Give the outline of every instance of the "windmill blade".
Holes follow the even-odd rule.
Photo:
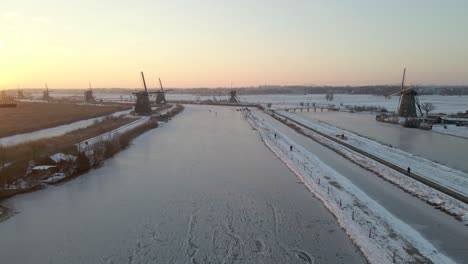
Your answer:
[[[163,86],[160,78],[157,79],[159,79],[160,87],[161,91],[163,91]]]
[[[401,92],[404,88],[405,79],[406,75],[406,68],[404,68],[402,80],[401,87],[400,91],[401,89]]]
[[[147,88],[145,79],[143,71],[142,70],[141,75],[142,79],[145,91],[146,92],[147,92]]]
[[[413,90],[415,88],[411,87],[408,87],[408,88],[401,90],[400,91],[389,95],[389,96],[393,96],[401,94],[404,92],[409,90]]]

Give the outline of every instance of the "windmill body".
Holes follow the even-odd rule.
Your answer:
[[[417,118],[418,114],[417,107],[422,116],[422,113],[418,98],[418,93],[412,88],[405,88],[406,67],[403,72],[403,75],[400,92],[396,93],[400,95],[399,105],[397,111],[397,116],[401,117],[410,118]]]
[[[132,94],[136,96],[136,102],[134,108],[135,113],[139,115],[150,115],[152,111],[151,108],[150,104],[149,95],[150,94],[147,90],[144,74],[145,73],[141,72],[142,82],[143,80],[144,91],[140,91]]]
[[[164,90],[162,83],[160,78],[159,77],[160,89],[160,90],[156,92],[156,99],[155,103],[160,105],[168,103],[167,102],[165,96],[165,92],[169,91],[173,91],[171,90]]]
[[[416,110],[417,99],[416,101],[417,92],[411,89],[405,91],[401,93],[400,105],[398,111],[398,116],[403,117],[417,117],[417,108]]]
[[[50,94],[49,89],[47,84],[45,84],[46,90],[43,91],[43,100],[48,101],[51,99],[50,96]]]
[[[236,92],[235,90],[231,90],[230,93],[230,97],[229,102],[232,103],[239,103],[239,99],[237,97]]]
[[[84,93],[85,102],[92,103],[90,102],[95,102],[95,98],[94,97],[92,88],[90,82],[89,84],[89,90],[86,90]]]

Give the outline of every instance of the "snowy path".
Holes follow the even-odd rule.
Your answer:
[[[44,138],[48,138],[62,135],[77,129],[84,128],[92,125],[96,122],[102,121],[104,119],[109,116],[113,116],[115,117],[129,114],[132,110],[126,110],[113,113],[109,115],[79,121],[68,124],[50,128],[40,130],[28,133],[20,134],[12,136],[0,138],[0,145],[9,146],[29,141],[36,140]]]
[[[281,111],[282,115],[304,124],[316,130],[333,137],[337,135],[345,134],[347,138],[346,143],[382,159],[389,162],[397,165],[403,168],[410,167],[411,171],[419,175],[466,196],[468,196],[468,175],[465,173],[409,153],[401,150],[390,147],[369,139],[335,127],[331,125],[318,121],[302,117],[292,113]]]
[[[282,160],[286,163],[305,184],[325,205],[337,218],[341,225],[352,239],[359,245],[368,259],[372,263],[392,263],[394,256],[397,263],[405,263],[413,261],[431,261],[435,263],[451,263],[451,260],[441,253],[417,231],[393,215],[378,203],[357,187],[348,179],[321,161],[318,157],[307,150],[269,123],[265,122],[261,112],[255,111],[247,116],[261,136],[266,145]],[[288,150],[290,145],[294,146],[292,151]]]

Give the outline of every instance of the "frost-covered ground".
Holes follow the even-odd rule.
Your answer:
[[[335,216],[350,237],[360,248],[370,263],[404,263],[415,262],[452,263],[452,260],[441,253],[415,230],[391,214],[383,207],[364,193],[345,177],[324,163],[315,155],[311,153],[272,126],[261,117],[262,112],[255,111],[246,113],[246,117],[258,132],[265,143],[303,182],[310,191],[314,193]],[[290,146],[293,146],[293,151],[290,151]]]
[[[446,125],[444,128],[444,125],[433,125],[432,130],[433,131],[438,133],[450,135],[459,137],[466,138],[468,139],[468,127],[466,126]]]
[[[115,117],[129,114],[133,110],[124,110],[126,111],[121,111],[108,115],[100,117],[83,120],[64,125],[59,126],[40,130],[28,133],[20,134],[12,136],[0,138],[0,145],[9,146],[29,141],[58,136],[63,135],[74,130],[87,127],[92,125],[96,122],[102,121],[109,116],[115,116]]]
[[[281,110],[281,114],[328,135],[333,136],[344,134],[347,138],[346,143],[365,151],[402,168],[410,167],[411,171],[419,175],[466,196],[468,196],[468,174],[448,167],[429,160],[398,149],[387,146],[380,143],[333,126],[319,121],[307,118]]]

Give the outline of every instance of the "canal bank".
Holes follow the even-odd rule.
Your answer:
[[[468,149],[468,140],[463,138],[455,137],[418,129],[407,128],[397,125],[375,121],[375,114],[363,113],[333,112],[297,112],[296,114],[300,116],[325,122],[340,128],[394,147],[410,153],[436,162],[461,171],[468,173],[468,165],[466,155],[466,149]]]

